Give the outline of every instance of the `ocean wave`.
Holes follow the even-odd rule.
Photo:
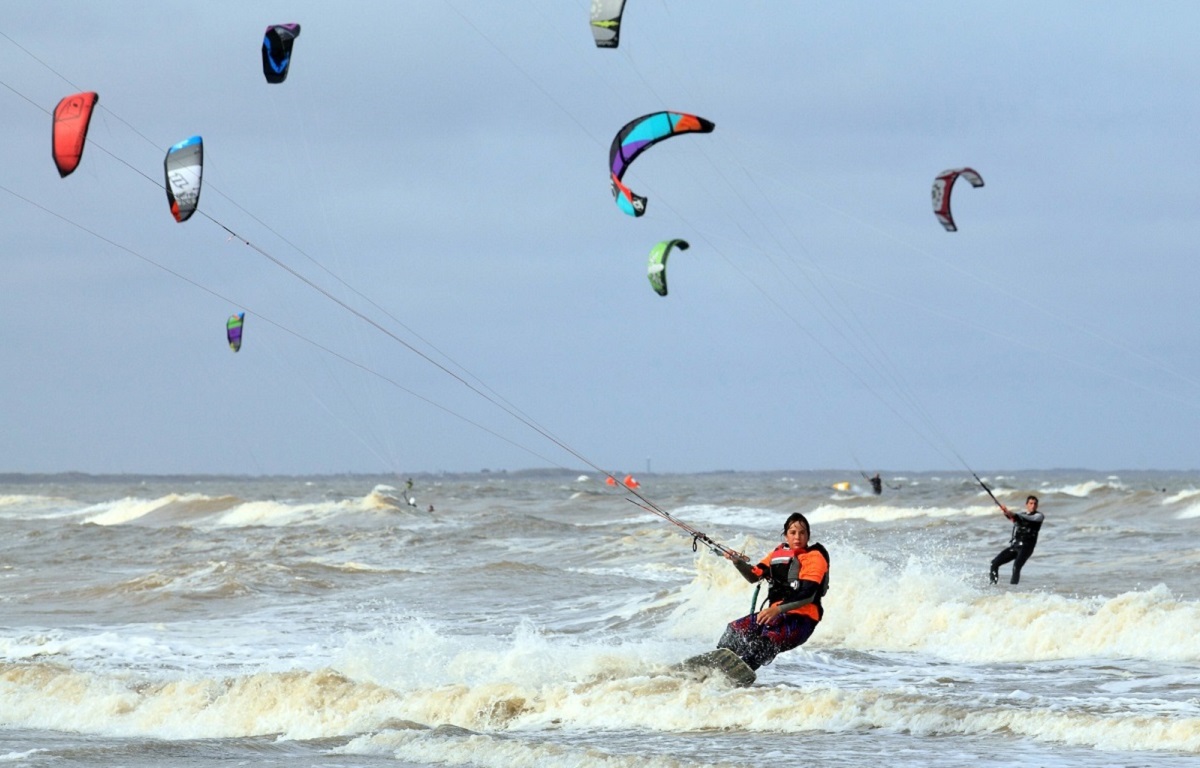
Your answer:
[[[227,527],[306,525],[323,523],[341,516],[385,512],[410,512],[412,508],[395,489],[385,485],[377,485],[364,496],[314,502],[302,502],[270,499],[245,501],[235,496],[211,496],[195,493],[181,494],[173,493],[150,499],[131,497],[93,504],[70,513],[82,517],[81,522],[107,526],[132,524]]]
[[[974,507],[911,507],[880,504],[851,507],[827,504],[819,506],[806,516],[813,524],[852,520],[863,520],[871,522],[887,522],[917,518],[991,517],[999,514],[994,505]]]
[[[1114,597],[1074,598],[1038,593],[1005,593],[989,595],[955,595],[956,590],[943,585],[931,585],[911,574],[901,574],[891,606],[853,590],[858,604],[848,601],[840,614],[833,613],[825,628],[829,641],[848,647],[874,650],[917,651],[951,659],[987,663],[1089,658],[1129,659],[1186,662],[1200,661],[1200,651],[1190,639],[1200,634],[1200,604],[1175,598],[1165,587],[1123,593]]]
[[[960,562],[931,542],[928,552],[914,551],[896,562],[889,562],[845,544],[828,543],[831,553],[830,589],[823,601],[826,613],[810,645],[866,652],[923,653],[935,658],[974,663],[1010,663],[1089,658],[1136,659],[1177,662],[1200,662],[1200,648],[1193,639],[1200,635],[1200,601],[1180,598],[1161,585],[1105,597],[1075,597],[1037,592],[1013,592],[985,585],[971,563]],[[742,577],[723,559],[697,555],[695,577],[670,596],[674,606],[666,631],[677,637],[716,637],[727,622],[749,612],[750,589]],[[765,551],[763,544],[747,540],[743,551]]]
[[[353,738],[346,746],[334,749],[333,754],[364,755],[378,755],[422,765],[469,765],[484,768],[510,768],[514,766],[535,766],[552,765],[567,768],[680,768],[714,768],[731,765],[728,761],[712,763],[663,755],[648,755],[644,746],[640,755],[612,754],[598,747],[579,743],[583,739],[573,738],[570,743],[556,743],[547,741],[536,743],[515,739],[503,734],[484,734],[462,728],[446,727],[434,728],[403,726]],[[512,706],[520,706],[519,700],[505,702]]]
[[[1045,485],[1037,490],[1039,495],[1060,494],[1080,498],[1086,498],[1097,492],[1112,491],[1128,491],[1130,487],[1119,481],[1114,476],[1105,481],[1088,481],[1058,486]]]
[[[0,519],[26,520],[64,518],[82,514],[78,503],[66,498],[25,494],[0,494]]]
[[[274,736],[285,740],[348,737],[345,753],[375,753],[386,749],[407,760],[449,759],[453,753],[478,765],[479,755],[495,754],[498,761],[533,752],[581,760],[613,758],[615,765],[633,765],[631,756],[613,757],[594,749],[560,746],[544,741],[512,744],[503,734],[556,730],[577,731],[647,730],[669,733],[716,731],[768,734],[886,730],[928,736],[977,736],[1015,733],[1034,740],[1116,750],[1200,753],[1200,717],[1194,705],[1176,705],[1170,713],[1151,704],[1138,711],[1121,711],[1103,704],[1074,701],[1068,709],[1056,698],[1016,691],[1000,695],[929,695],[919,686],[901,681],[849,689],[828,678],[739,689],[715,679],[699,681],[618,652],[594,659],[593,672],[543,663],[551,678],[510,662],[528,650],[510,647],[441,659],[453,680],[440,684],[399,688],[349,676],[333,668],[258,673],[214,679],[181,678],[153,680],[89,673],[47,663],[0,664],[0,721],[3,725],[120,737],[192,739]],[[454,671],[487,662],[490,680],[471,682]],[[940,689],[950,684],[926,683]]]
[[[240,500],[233,496],[212,497],[202,494],[172,494],[150,499],[126,498],[93,505],[82,511],[83,522],[103,526],[122,525],[134,522],[166,525],[171,524],[185,525],[220,512],[238,504]]]
[[[174,739],[239,737],[274,734],[286,739],[307,739],[361,733],[398,714],[399,695],[371,684],[352,681],[332,670],[269,672],[219,679],[176,679],[157,681],[79,671],[55,664],[0,664],[0,721],[3,725],[123,737],[133,736]]]
[[[0,762],[23,762],[28,758],[36,754],[41,753],[48,752],[49,750],[38,748],[34,748],[20,752],[13,752],[5,754],[0,754]]]

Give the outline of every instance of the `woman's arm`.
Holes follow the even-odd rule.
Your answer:
[[[750,583],[755,583],[761,580],[762,576],[757,567],[745,561],[735,559],[732,561],[735,567],[742,576]]]

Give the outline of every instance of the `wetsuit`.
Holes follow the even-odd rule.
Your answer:
[[[874,495],[881,495],[882,491],[882,481],[879,475],[869,478],[872,488]]]
[[[773,660],[780,653],[797,647],[808,640],[823,615],[821,599],[828,587],[828,554],[821,544],[813,544],[803,550],[793,551],[785,544],[781,544],[756,566],[734,560],[734,565],[747,580],[753,583],[765,578],[769,580],[768,605],[782,605],[782,611],[773,623],[759,625],[756,611],[729,623],[717,647],[731,649],[753,670]]]
[[[1022,511],[1012,511],[1013,529],[1009,546],[1003,550],[990,562],[990,583],[998,583],[998,567],[1013,560],[1011,584],[1018,584],[1022,567],[1033,553],[1044,518],[1042,512],[1027,513]]]

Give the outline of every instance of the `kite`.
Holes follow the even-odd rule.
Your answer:
[[[621,18],[626,0],[591,0],[591,24],[596,46],[602,48],[614,48],[618,47]]]
[[[261,51],[263,72],[266,82],[274,84],[281,83],[286,80],[290,63],[292,49],[294,41],[300,35],[300,27],[299,23],[273,25],[266,28]]]
[[[633,161],[644,151],[659,142],[677,135],[690,132],[711,133],[716,124],[698,116],[677,112],[663,111],[642,116],[626,124],[615,136],[610,148],[610,166],[612,190],[617,206],[630,216],[641,216],[645,213],[646,198],[637,195],[622,183],[623,175]]]
[[[651,286],[661,296],[666,296],[668,292],[666,280],[666,265],[670,250],[674,247],[681,251],[689,249],[689,244],[681,239],[673,239],[660,242],[653,247],[649,255],[648,276]]]
[[[74,171],[80,162],[94,106],[98,101],[98,94],[94,92],[81,92],[63,98],[56,107],[53,116],[52,141],[52,155],[61,177],[66,177]]]
[[[942,172],[935,178],[932,188],[932,203],[934,214],[948,232],[956,232],[957,228],[953,219],[950,206],[952,188],[959,175],[965,179],[975,188],[982,187],[984,182],[980,175],[973,169],[968,167],[949,169]]]
[[[229,316],[227,323],[227,340],[231,348],[235,353],[240,350],[242,343],[242,333],[244,317],[245,313],[244,312]]]
[[[172,146],[168,151],[164,160],[164,169],[166,184],[166,191],[171,211],[177,222],[185,222],[197,209],[201,188],[203,153],[203,144],[200,136],[193,136]]]

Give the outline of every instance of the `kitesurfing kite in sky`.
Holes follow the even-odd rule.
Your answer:
[[[94,92],[81,92],[63,98],[56,106],[53,117],[52,140],[52,154],[60,176],[65,177],[74,171],[80,162],[94,106],[98,101],[98,94]]]
[[[646,198],[637,195],[622,183],[623,175],[633,161],[644,151],[659,142],[677,135],[690,132],[711,133],[716,124],[698,116],[677,112],[663,111],[642,116],[626,124],[615,136],[610,148],[610,169],[613,195],[620,209],[631,216],[641,216],[645,211]]]
[[[933,183],[932,192],[932,204],[935,215],[947,231],[953,232],[957,230],[951,211],[951,192],[956,180],[961,176],[969,182],[975,188],[982,187],[984,182],[980,175],[973,169],[968,167],[949,169],[938,174]]]
[[[602,48],[614,48],[618,47],[621,18],[625,0],[591,0],[591,26],[596,46]]]
[[[689,244],[681,239],[673,239],[660,242],[653,247],[649,256],[648,275],[651,286],[661,296],[666,296],[668,292],[666,278],[666,264],[670,252],[673,247],[681,251],[689,249]]]
[[[261,51],[263,72],[266,81],[273,84],[285,82],[288,73],[294,40],[300,35],[300,25],[296,23],[273,25],[266,28]]]
[[[171,211],[177,222],[183,222],[190,218],[198,206],[201,187],[203,155],[203,144],[200,136],[193,136],[172,146],[168,151],[164,160],[164,169],[166,184],[166,191]]]
[[[229,316],[227,323],[227,340],[231,348],[235,353],[240,350],[242,342],[242,333],[244,317],[245,313],[244,312]]]

